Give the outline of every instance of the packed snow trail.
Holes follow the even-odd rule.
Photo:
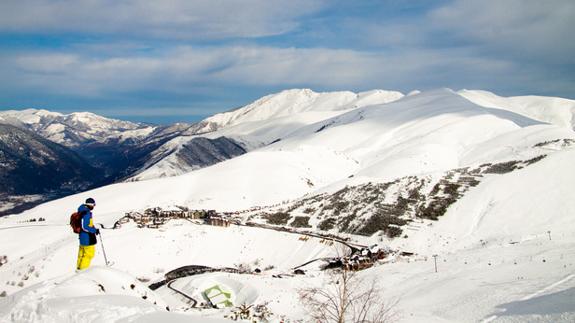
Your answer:
[[[24,225],[12,226],[0,227],[0,230],[5,230],[21,228],[32,227],[61,227],[70,226],[68,225],[49,224],[32,224],[28,225]]]
[[[190,306],[190,307],[195,308],[198,302],[195,299],[184,292],[173,287],[172,288],[172,283],[173,285],[174,281],[170,281],[170,282],[166,284],[167,287],[175,292],[180,295],[181,295],[192,302],[193,302]]]
[[[535,297],[545,293],[548,291],[553,289],[566,283],[570,280],[575,277],[575,275],[573,274],[572,274],[546,287],[535,292],[520,299],[520,301],[524,301],[532,299]],[[482,321],[482,323],[488,323],[493,321],[497,319],[499,315],[493,315],[489,317]]]

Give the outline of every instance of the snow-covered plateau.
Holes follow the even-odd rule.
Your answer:
[[[574,100],[534,97],[505,98],[481,91],[439,89],[402,95],[396,92],[374,91],[359,95],[346,92],[326,97],[307,90],[294,90],[263,98],[246,107],[207,119],[204,137],[212,139],[224,136],[245,144],[249,152],[216,164],[173,177],[153,178],[155,170],[149,167],[145,180],[113,184],[45,203],[22,213],[0,218],[0,322],[230,322],[244,304],[270,322],[314,322],[313,315],[301,294],[308,289],[329,290],[336,288],[337,271],[324,269],[322,264],[362,246],[378,246],[386,256],[354,274],[353,290],[363,291],[374,283],[397,322],[575,322],[575,171]],[[93,219],[104,226],[91,268],[78,273],[75,269],[78,241],[68,224],[70,214],[89,196],[97,201]],[[128,213],[158,207],[171,211],[179,206],[194,210],[212,210],[233,217],[230,226],[209,225],[198,219],[173,219],[153,227],[121,219]],[[205,307],[210,295],[232,302],[228,308]]]

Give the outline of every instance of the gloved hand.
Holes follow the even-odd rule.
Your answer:
[[[96,233],[94,234],[99,235],[100,235],[100,230],[98,229],[96,229]]]

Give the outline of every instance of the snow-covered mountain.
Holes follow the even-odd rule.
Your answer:
[[[129,180],[144,180],[167,176],[176,176],[202,167],[188,164],[182,156],[186,154],[184,147],[198,136],[214,139],[223,136],[239,143],[247,150],[253,150],[278,141],[308,125],[332,118],[342,113],[366,106],[389,103],[402,98],[403,94],[395,91],[375,90],[358,93],[346,91],[317,93],[309,89],[292,89],[269,95],[238,109],[209,117],[190,128],[180,136],[176,137],[157,149],[147,163],[132,176]],[[532,119],[557,125],[574,127],[575,101],[567,99],[537,96],[517,97],[501,97],[486,91],[477,91],[463,90],[456,93],[481,106],[502,109],[522,115]],[[415,90],[411,95],[420,93]]]
[[[0,191],[0,203],[4,204],[0,213],[8,212],[11,208],[20,209],[31,205],[31,194],[37,202],[73,193],[97,185],[104,185],[135,176],[164,158],[169,157],[164,163],[168,163],[182,172],[204,167],[238,155],[245,152],[241,146],[226,138],[209,139],[199,138],[189,141],[190,134],[194,133],[194,125],[181,123],[165,126],[152,126],[106,118],[87,112],[64,114],[40,110],[29,109],[21,111],[0,111],[0,124],[7,133],[10,128],[15,135],[28,132],[27,136],[19,136],[18,142],[22,147],[3,148],[4,165],[12,165],[1,170],[5,185]],[[41,137],[44,144],[51,141],[61,151],[67,153],[49,154],[51,163],[35,163],[36,158],[34,154],[40,154],[42,149],[26,156],[24,147],[37,145]],[[177,154],[173,154],[173,147],[163,145],[175,138],[185,138],[186,142],[179,148]],[[76,176],[78,169],[83,169],[83,176]],[[54,165],[76,165],[73,167],[58,167]],[[49,176],[32,176],[48,172]],[[27,184],[28,189],[20,189]],[[164,176],[156,173],[155,177]]]
[[[547,149],[533,146],[542,142],[574,137],[571,129],[550,125],[507,111],[486,108],[476,105],[450,90],[438,90],[408,97],[391,103],[357,108],[336,116],[303,126],[296,132],[285,136],[282,140],[225,162],[177,177],[146,182],[124,184],[102,189],[104,196],[110,195],[120,196],[119,190],[146,192],[155,197],[152,202],[146,195],[135,196],[128,205],[146,207],[155,204],[179,204],[221,209],[239,209],[257,205],[263,205],[298,197],[330,185],[340,187],[372,181],[386,181],[406,176],[448,171],[452,169],[480,165],[484,163],[534,158]],[[225,202],[219,199],[226,191],[243,193],[239,195],[224,198]],[[282,189],[268,190],[274,183],[282,183]],[[186,187],[174,195],[169,187]],[[120,211],[119,204],[112,204],[118,208],[105,211]],[[237,178],[233,183],[229,183],[228,178]]]
[[[157,148],[143,158],[143,162],[139,168],[134,171],[129,172],[130,176],[126,181],[136,181],[180,175],[195,170],[212,165],[225,160],[244,154],[246,151],[243,146],[228,138],[222,137],[211,139],[199,136],[179,136]]]
[[[80,155],[68,148],[41,137],[33,132],[10,125],[0,123],[0,180],[2,184],[0,188],[0,214],[4,214],[14,207],[18,208],[35,200],[46,200],[46,195],[63,196],[87,189],[99,184],[102,177],[101,171],[89,165]]]
[[[249,122],[265,121],[285,117],[291,117],[294,115],[309,112],[342,111],[348,110],[368,105],[387,103],[400,99],[404,95],[399,92],[394,91],[374,90],[366,92],[356,93],[347,91],[341,92],[331,92],[317,93],[309,89],[292,89],[269,95],[261,98],[252,103],[238,109],[228,112],[217,114],[202,121],[213,131],[222,128]]]
[[[328,275],[314,267],[304,267],[306,275],[283,275],[302,264],[339,253],[325,238],[310,238],[256,227],[234,226],[227,228],[198,225],[186,220],[174,221],[158,229],[139,228],[133,223],[103,233],[108,256],[115,259],[114,267],[132,277],[101,267],[77,276],[73,274],[76,246],[75,237],[66,226],[69,213],[88,196],[97,199],[96,220],[110,226],[130,211],[140,211],[149,207],[207,209],[240,213],[238,221],[301,228],[317,233],[345,235],[352,243],[385,245],[396,252],[383,263],[358,273],[363,281],[375,279],[383,283],[387,300],[397,299],[404,322],[530,321],[570,322],[575,318],[573,298],[575,287],[575,200],[573,164],[575,160],[575,133],[569,125],[549,122],[564,110],[514,111],[512,106],[476,104],[464,94],[442,89],[412,94],[389,102],[352,106],[344,104],[316,109],[302,106],[285,116],[280,111],[257,113],[264,105],[224,118],[220,115],[221,128],[201,136],[211,139],[224,135],[252,148],[240,156],[178,176],[135,182],[119,183],[46,203],[21,214],[1,218],[0,255],[8,255],[8,263],[0,266],[1,284],[11,297],[0,301],[0,319],[20,318],[39,321],[75,317],[103,319],[112,313],[123,319],[148,321],[157,316],[169,320],[221,320],[230,310],[166,312],[165,307],[189,307],[167,285],[149,294],[157,304],[141,303],[140,285],[135,284],[135,291],[121,291],[117,308],[111,305],[107,286],[112,280],[122,287],[135,277],[155,283],[165,279],[164,272],[184,265],[200,265],[220,268],[254,266],[264,270],[258,274],[218,273],[199,275],[173,281],[172,287],[198,298],[205,289],[218,284],[230,287],[239,299],[254,304],[268,304],[278,319],[310,320],[297,297],[299,288],[329,284]],[[101,299],[102,313],[80,313],[70,305],[70,297],[79,296]],[[20,227],[23,222],[45,216],[44,228],[36,225]],[[18,242],[36,235],[43,232],[33,245]],[[89,286],[81,295],[70,292],[79,286]],[[21,288],[42,281],[29,289]]]
[[[121,141],[131,138],[141,138],[150,134],[155,128],[150,126],[124,121],[106,118],[89,112],[78,112],[67,114],[52,112],[45,110],[28,109],[24,110],[16,110],[0,111],[0,122],[5,123],[9,123],[29,129],[45,138],[60,144],[71,147],[75,147],[92,142],[104,142],[113,138],[117,138]]]
[[[153,128],[124,121],[109,119],[87,112],[64,114],[40,110],[29,109],[20,111],[0,111],[0,126],[2,130],[1,151],[3,162],[0,171],[4,184],[0,190],[0,215],[28,208],[38,203],[84,190],[89,187],[105,185],[111,183],[125,171],[129,169],[130,161],[122,162],[125,158],[121,152],[139,143],[139,138],[145,138]]]
[[[399,99],[404,96],[400,92],[379,90],[357,93],[347,91],[343,92],[329,92],[317,93],[309,89],[292,89],[269,95],[245,106],[228,112],[217,114],[204,120],[193,126],[185,133],[190,136],[181,135],[166,143],[154,153],[153,162],[148,163],[133,176],[130,180],[142,180],[168,176],[180,175],[192,170],[199,169],[201,165],[191,164],[186,161],[185,155],[190,153],[186,150],[198,136],[213,140],[222,137],[235,141],[248,151],[262,147],[276,142],[306,126],[364,106],[388,103]]]

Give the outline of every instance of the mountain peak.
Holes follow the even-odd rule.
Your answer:
[[[301,95],[312,96],[318,93],[308,88],[295,88],[293,89],[287,89],[275,94],[271,94],[271,96],[278,95]]]
[[[247,105],[235,110],[223,113],[217,114],[204,120],[204,123],[212,125],[212,129],[217,129],[242,123],[260,121],[292,116],[296,114],[311,112],[334,112],[352,109],[363,106],[374,104],[379,104],[391,102],[403,97],[402,93],[394,91],[375,90],[364,92],[356,93],[349,91],[325,92],[315,92],[310,89],[290,89],[265,96]]]
[[[111,119],[89,112],[75,112],[68,114],[64,114],[41,109],[27,109],[23,110],[0,111],[0,117],[5,122],[16,125],[39,134],[46,138],[58,143],[68,146],[76,146],[83,142],[98,141],[102,142],[111,137],[115,137],[125,131],[143,128],[142,125],[126,121]]]

